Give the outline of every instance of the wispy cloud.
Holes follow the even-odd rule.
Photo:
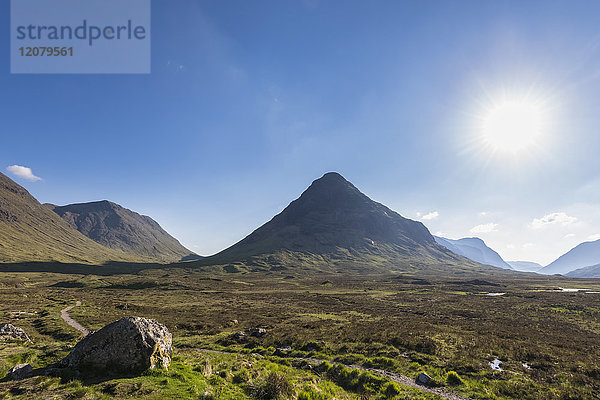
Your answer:
[[[498,224],[494,223],[488,223],[484,224],[478,225],[470,229],[470,233],[477,234],[484,233],[488,233],[497,231]]]
[[[576,234],[572,233],[568,233],[570,234],[567,234],[563,237],[566,239],[572,238],[576,236]]]
[[[577,218],[570,216],[563,212],[557,212],[548,214],[540,218],[536,218],[531,222],[530,226],[534,229],[540,229],[552,225],[557,225],[566,226],[571,224],[577,221]]]
[[[39,181],[43,179],[33,174],[31,168],[17,165],[11,165],[6,168],[6,170],[14,176],[27,180],[32,181]]]
[[[478,215],[480,217],[485,217],[489,215],[489,212],[483,211],[481,212],[479,212]]]
[[[433,211],[426,214],[420,213],[422,212],[417,212],[416,217],[422,220],[431,220],[435,219],[439,217],[439,213],[437,211]]]
[[[595,241],[600,240],[600,234],[594,234],[592,235],[591,235],[586,239],[590,241]]]

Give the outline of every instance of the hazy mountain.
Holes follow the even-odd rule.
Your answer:
[[[54,206],[52,210],[72,227],[96,242],[109,248],[122,251],[126,253],[151,259],[162,262],[172,262],[184,259],[188,260],[193,258],[194,254],[183,246],[163,229],[159,224],[150,217],[141,215],[112,202],[105,201],[76,204],[62,206]]]
[[[141,261],[139,257],[134,257],[119,251],[112,250],[102,246],[91,240],[72,228],[56,214],[42,205],[22,187],[0,172],[0,262],[57,261],[75,263],[100,263],[111,260],[118,261]]]
[[[585,242],[577,246],[569,251],[547,266],[538,271],[539,273],[546,274],[566,274],[577,269],[600,264],[600,240],[590,242]]]
[[[483,240],[479,238],[464,238],[456,240],[435,236],[434,237],[437,243],[447,248],[453,252],[480,263],[494,266],[506,269],[513,269],[510,265],[504,261],[500,255],[495,251],[487,246]]]
[[[522,261],[507,261],[508,264],[515,270],[523,272],[536,272],[543,268],[543,266],[539,264],[534,262]]]
[[[327,173],[322,178],[315,180],[301,196],[292,202],[280,213],[239,242],[218,254],[206,259],[206,263],[229,262],[252,259],[258,266],[281,265],[310,269],[316,265],[326,265],[328,269],[343,266],[344,270],[382,267],[405,270],[421,268],[425,265],[442,264],[446,268],[453,267],[457,270],[478,268],[482,266],[455,254],[438,244],[423,224],[403,217],[385,206],[370,199],[338,173]]]
[[[578,278],[600,278],[600,262],[599,264],[586,267],[577,269],[566,274],[566,276]]]

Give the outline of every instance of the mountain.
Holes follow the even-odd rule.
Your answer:
[[[534,262],[522,261],[508,261],[507,263],[515,270],[523,272],[538,272],[541,268],[542,270],[543,266],[539,264]]]
[[[487,246],[483,240],[479,238],[464,238],[456,240],[434,236],[437,243],[447,248],[453,252],[480,263],[506,269],[513,269],[509,264],[505,262],[499,254]]]
[[[596,264],[598,265],[594,265],[582,268],[577,269],[566,274],[566,276],[570,277],[579,278],[600,278],[600,264]]]
[[[580,244],[566,253],[550,264],[538,271],[538,273],[545,274],[566,274],[577,269],[600,264],[600,240],[590,242],[585,242]]]
[[[435,265],[441,268],[454,268],[458,271],[480,269],[482,266],[455,254],[438,244],[423,224],[403,217],[385,206],[370,199],[339,174],[331,172],[316,180],[295,200],[280,213],[239,242],[217,254],[204,260],[204,263],[229,263],[242,261],[260,268],[280,267],[284,269],[293,265],[299,269],[324,268],[328,270],[346,271],[352,269],[364,272],[380,269],[419,270],[426,265]]]
[[[109,249],[100,245],[73,229],[56,214],[41,204],[23,188],[5,175],[0,172],[0,262],[7,263],[33,262],[38,261],[44,262],[55,261],[69,263],[83,263],[96,264],[108,261],[144,261],[137,257],[133,257],[122,252]]]
[[[106,247],[136,256],[147,258],[161,262],[172,262],[193,259],[195,255],[183,246],[163,229],[159,224],[150,217],[141,215],[112,202],[106,201],[93,202],[58,206],[47,205],[58,215],[72,227],[96,242]]]

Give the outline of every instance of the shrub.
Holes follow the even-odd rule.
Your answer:
[[[393,382],[389,382],[384,388],[383,390],[383,394],[384,394],[386,398],[393,398],[399,395],[401,392],[399,385]]]
[[[232,378],[232,382],[235,384],[239,384],[247,382],[250,376],[249,372],[245,369],[241,369],[234,374]]]
[[[283,373],[272,372],[257,384],[251,384],[249,387],[249,391],[252,397],[261,400],[269,400],[289,397],[292,393],[292,386],[289,380]]]
[[[463,384],[463,382],[457,372],[453,371],[449,371],[447,374],[446,379],[446,383],[451,386],[458,386]]]
[[[326,394],[318,392],[313,388],[307,388],[309,389],[305,389],[298,394],[297,400],[328,400],[328,396]]]

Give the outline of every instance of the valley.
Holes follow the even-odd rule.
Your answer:
[[[291,270],[263,273],[227,273],[221,265],[221,273],[194,268],[150,268],[138,272],[104,276],[94,275],[92,266],[87,274],[35,272],[5,272],[13,268],[4,267],[0,280],[0,313],[30,334],[33,343],[0,343],[2,375],[16,362],[28,362],[40,369],[60,360],[83,335],[63,321],[60,312],[80,300],[82,304],[69,310],[70,317],[93,331],[126,315],[141,315],[165,323],[174,336],[174,361],[171,369],[138,377],[106,378],[98,382],[75,381],[39,376],[23,381],[0,383],[0,393],[19,398],[20,389],[34,383],[36,396],[42,397],[60,393],[82,398],[102,398],[115,391],[122,398],[163,398],[176,391],[179,398],[210,398],[252,398],[251,385],[266,378],[270,372],[284,371],[294,397],[305,391],[323,394],[322,398],[437,398],[430,392],[399,385],[401,397],[384,394],[390,379],[377,373],[373,382],[362,384],[345,382],[338,373],[318,371],[340,364],[380,370],[414,379],[423,371],[433,379],[431,387],[471,399],[588,399],[599,394],[597,375],[598,341],[600,333],[598,293],[562,292],[558,288],[583,288],[600,291],[598,281],[520,274],[508,278],[500,274],[484,280],[467,276],[442,279],[434,274],[349,275],[325,274],[309,277],[295,276]],[[267,329],[265,336],[236,340],[233,334],[255,327]],[[497,358],[502,361],[502,372],[492,370],[487,363]],[[460,384],[449,384],[448,376],[454,371],[460,378]],[[206,366],[224,373],[217,377],[202,372]],[[298,358],[323,359],[309,367]],[[503,291],[506,295],[491,297],[485,294]],[[235,374],[248,374],[244,380]]]

